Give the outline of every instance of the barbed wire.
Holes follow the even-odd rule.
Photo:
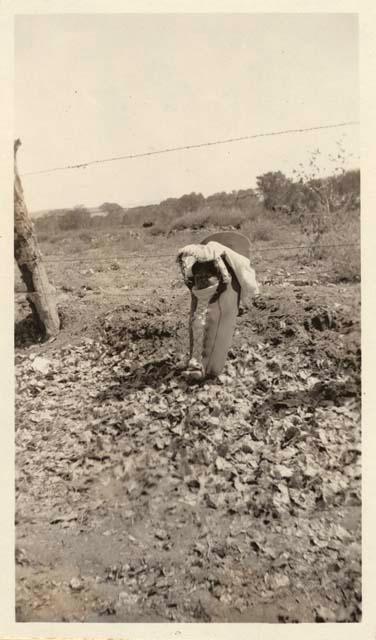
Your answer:
[[[119,296],[123,295],[129,297],[142,297],[149,294],[159,294],[166,297],[166,285],[162,288],[151,287],[145,288],[138,286],[125,289],[120,289],[113,291],[106,290],[101,287],[95,290],[91,289],[87,289],[80,297],[84,298],[88,296],[97,297],[104,293],[107,296]],[[291,271],[286,269],[286,273],[274,273],[269,269],[257,269],[256,275],[268,274],[266,281],[259,277],[259,283],[263,286],[274,283],[277,280],[282,278],[284,281],[289,282],[289,278],[296,276],[300,277],[308,284],[313,283],[323,276],[327,275],[325,270],[321,271],[313,276],[308,276],[303,270]],[[167,285],[170,290],[172,289],[175,293],[186,293],[187,289],[181,280],[176,285],[174,280]],[[30,294],[37,294],[40,292],[34,291],[15,291],[14,296],[21,295],[26,296]],[[60,294],[54,286],[51,290],[52,295]],[[63,292],[69,293],[73,293],[73,290],[65,290],[60,287]],[[86,288],[84,284],[81,288]]]
[[[306,128],[289,129],[248,135],[231,138],[188,145],[166,148],[147,152],[135,153],[101,159],[98,159],[80,163],[67,165],[25,173],[21,174],[21,177],[49,173],[66,170],[73,169],[85,168],[91,165],[108,163],[123,160],[127,160],[164,154],[173,152],[190,150],[195,149],[219,145],[234,143],[258,138],[290,134],[302,133],[350,126],[359,125],[359,121],[348,121],[346,122],[315,126]]]
[[[155,258],[176,257],[177,253],[159,254],[144,254],[137,253],[107,258],[100,258],[92,257],[56,260],[43,260],[43,263],[51,264],[70,263],[93,264],[93,262],[105,262],[116,263],[117,260],[130,260],[149,258]],[[282,250],[297,250],[308,249],[306,250],[345,247],[360,247],[360,243],[335,243],[337,244],[319,245],[281,245],[274,247],[255,249],[255,258],[257,261],[257,252],[264,253]],[[158,293],[158,289],[154,287],[135,292],[137,288],[133,287],[134,288],[112,292],[101,289],[92,292],[88,289],[82,297],[89,295],[97,296],[104,292],[107,295],[143,296],[149,293]],[[298,271],[290,271],[286,269],[286,273],[280,273],[272,274],[271,269],[260,269],[255,266],[257,276],[263,274],[269,274],[273,279],[278,278],[287,278],[298,275],[302,277],[306,275],[301,269]],[[32,291],[14,291],[15,295],[19,295],[40,294],[34,290]],[[32,264],[34,261],[25,261],[25,264]],[[56,291],[52,288],[51,293],[56,295]],[[317,278],[309,278],[313,281]],[[165,288],[159,292],[165,292]],[[323,275],[321,271],[318,276]],[[175,285],[174,289],[178,289]]]
[[[272,252],[276,250],[283,249],[283,250],[304,249],[329,248],[347,247],[352,246],[360,246],[360,243],[336,243],[338,244],[321,245],[317,245],[313,244],[309,245],[295,245],[291,246],[285,245],[280,245],[276,247],[263,248],[259,249],[255,248],[255,253],[259,252],[263,253]]]
[[[88,297],[93,298],[98,298],[101,294],[105,294],[107,296],[124,296],[128,298],[144,297],[145,295],[152,294],[156,294],[166,298],[166,288],[160,289],[143,289],[139,290],[135,287],[125,291],[120,290],[116,291],[107,291],[103,290],[91,291],[87,291],[81,296],[77,296],[83,299]],[[300,276],[302,277],[306,274],[299,272],[289,272],[288,275],[279,274],[270,276],[270,280],[258,282],[262,287],[276,284],[277,280],[282,278],[286,283],[291,276]],[[18,296],[38,295],[38,292],[34,291],[15,291],[13,295]],[[183,284],[178,287],[173,287],[173,291],[186,295],[188,290]],[[318,280],[322,274],[318,274],[315,278],[306,278],[307,282],[303,286],[308,286]],[[53,291],[51,295],[59,295],[58,291]]]
[[[177,253],[156,254],[150,253],[130,253],[126,255],[117,255],[106,258],[100,258],[95,256],[82,258],[77,258],[47,259],[43,258],[43,263],[48,264],[80,263],[87,264],[91,264],[94,262],[110,262],[112,263],[118,260],[135,260],[133,259],[155,258],[176,257]],[[335,243],[337,244],[319,245],[279,245],[275,247],[259,248],[255,248],[253,256],[257,256],[257,253],[267,253],[281,250],[298,250],[305,249],[310,250],[356,246],[360,248],[360,243]],[[36,261],[24,261],[23,264],[34,264]]]

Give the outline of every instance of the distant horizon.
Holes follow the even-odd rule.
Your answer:
[[[90,210],[98,209],[103,204],[106,202],[116,203],[125,210],[141,207],[157,205],[170,198],[178,199],[183,196],[191,193],[202,194],[205,199],[219,192],[231,193],[234,191],[246,190],[251,189],[256,191],[256,185],[251,186],[245,186],[238,189],[233,189],[229,190],[223,189],[218,191],[214,191],[206,194],[199,191],[192,191],[188,193],[182,193],[179,195],[167,195],[159,199],[147,201],[141,201],[125,205],[109,198],[105,199],[99,203],[94,204],[90,204],[83,202],[77,202],[76,204],[68,206],[60,205],[62,206],[48,207],[43,209],[33,210],[29,209],[29,213],[31,217],[36,218],[46,214],[52,212],[62,209],[72,209],[77,206],[82,206]],[[346,167],[346,171],[361,171],[360,166],[350,166]],[[324,178],[329,177],[334,174],[329,173],[320,177]],[[292,180],[294,179],[292,177],[287,175],[286,177]],[[279,168],[274,171],[279,171]]]
[[[23,177],[25,198],[31,211],[71,207],[80,202],[90,206],[109,200],[136,207],[193,192],[206,194],[252,187],[258,175],[278,169],[288,176],[302,164],[308,166],[313,150],[320,148],[319,172],[328,172],[328,157],[335,154],[340,142],[345,152],[346,167],[359,161],[359,126],[353,126],[266,137],[265,133],[303,129],[359,120],[358,18],[356,13],[299,13],[197,14],[51,14],[17,15],[15,22],[15,133],[23,143],[18,159],[20,174],[34,173],[49,168],[93,162],[85,168]],[[124,161],[102,163],[101,159],[129,156],[143,156]],[[188,150],[151,156],[157,149],[187,148]],[[237,143],[205,146],[207,142],[235,139]],[[251,140],[237,139],[261,135]]]

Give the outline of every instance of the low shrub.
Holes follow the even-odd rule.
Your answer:
[[[240,228],[247,218],[247,213],[237,208],[228,209],[206,206],[196,211],[186,213],[173,221],[170,227],[170,231],[174,230],[178,231],[186,229],[198,229],[208,227],[221,227],[232,226],[235,228]]]
[[[85,242],[91,242],[93,235],[86,231],[81,231],[78,235],[79,239]]]
[[[248,236],[251,242],[273,242],[273,244],[285,244],[291,241],[291,236],[295,234],[295,228],[290,225],[285,225],[273,219],[273,215],[263,211],[263,214],[253,220],[249,220],[241,226],[241,231],[244,235]]]
[[[252,242],[259,241],[269,241],[274,239],[276,234],[277,225],[267,218],[260,218],[248,223],[248,236]]]
[[[332,223],[329,230],[321,236],[320,243],[316,248],[319,259],[327,261],[328,269],[335,282],[345,281],[350,282],[355,282],[360,280],[361,272],[361,257],[360,242],[360,216],[359,211],[345,211],[337,212],[333,217]]]
[[[166,235],[169,229],[169,225],[164,224],[166,223],[159,222],[153,226],[148,229],[148,231],[149,235],[153,236]]]

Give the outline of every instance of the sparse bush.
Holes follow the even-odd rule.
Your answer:
[[[360,260],[361,256],[360,246],[356,246],[360,241],[360,216],[359,211],[346,211],[336,212],[331,229],[322,236],[320,244],[316,249],[318,254],[318,258],[327,262],[331,274],[335,281],[359,281],[361,273],[361,264]]]
[[[359,282],[361,277],[361,262],[360,257],[361,255],[359,247],[350,247],[346,248],[336,248],[332,261],[332,266],[336,282]]]
[[[169,226],[164,223],[160,222],[159,222],[148,229],[148,233],[152,236],[157,236],[166,234],[168,231]]]
[[[86,231],[83,231],[78,234],[79,239],[85,242],[91,242],[92,238],[92,234],[91,234]]]
[[[262,199],[266,209],[271,210],[276,206],[285,204],[292,185],[292,180],[288,178],[280,171],[271,171],[256,177],[257,187],[257,191]]]
[[[82,205],[78,205],[72,209],[66,211],[66,212],[59,216],[58,220],[59,228],[63,231],[71,230],[76,229],[83,229],[91,226],[91,218],[90,213],[88,209]]]
[[[247,214],[239,209],[234,207],[230,209],[220,209],[207,206],[194,212],[190,212],[183,215],[176,219],[171,225],[170,230],[198,229],[208,227],[218,227],[231,226],[235,228],[240,228],[247,218]]]
[[[211,211],[209,207],[204,207],[204,208],[194,212],[190,212],[183,215],[173,221],[170,227],[170,231],[176,230],[178,231],[186,229],[198,229],[203,227],[208,226],[210,217]]]
[[[120,205],[116,203],[104,202],[101,206],[100,204],[99,210],[112,216],[114,220],[120,221],[124,212],[124,209]]]
[[[256,199],[254,199],[251,204],[246,211],[246,221],[242,224],[246,224],[250,221],[254,221],[266,215],[266,211],[263,203]],[[273,215],[273,220],[275,217]]]
[[[248,221],[247,224],[242,227],[242,232],[249,237],[252,242],[259,241],[269,241],[273,239],[276,235],[277,225],[268,218],[261,218],[261,217],[252,221]]]

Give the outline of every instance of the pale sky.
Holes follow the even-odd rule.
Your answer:
[[[15,134],[23,143],[19,153],[20,172],[28,172],[98,159],[285,129],[309,127],[359,119],[358,60],[358,40],[357,17],[351,14],[152,14],[65,15],[20,16],[16,18]],[[77,205],[96,206],[107,200],[126,206],[152,202],[194,191],[208,195],[215,192],[254,187],[256,175],[279,169],[288,175],[301,162],[308,164],[311,151],[318,147],[324,159],[334,150],[337,141],[342,140],[348,155],[348,167],[359,166],[359,126],[318,132],[259,139],[147,158],[120,161],[81,169],[24,177],[23,182],[29,211]]]

